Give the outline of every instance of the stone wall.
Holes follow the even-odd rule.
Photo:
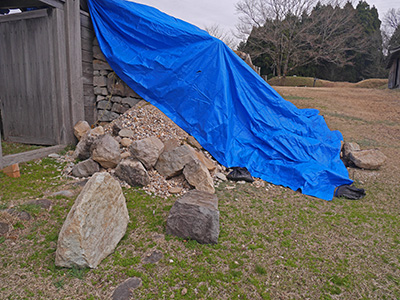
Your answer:
[[[139,102],[142,98],[123,82],[115,73],[106,61],[106,60],[98,45],[97,39],[95,39],[93,45],[93,73],[94,77],[93,79],[94,93],[96,96],[97,120],[101,122],[109,122],[119,117],[119,116]]]

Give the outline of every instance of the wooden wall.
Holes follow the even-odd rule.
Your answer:
[[[12,141],[33,144],[53,145],[60,144],[71,144],[76,142],[73,132],[73,127],[75,123],[85,118],[83,88],[83,54],[86,58],[91,54],[83,51],[81,36],[85,30],[81,31],[80,0],[61,1],[51,0],[48,8],[0,17],[0,84],[4,135],[5,139]]]
[[[0,49],[0,89],[2,93],[2,116],[4,128],[4,138],[10,141],[49,145],[60,143],[60,136],[56,133],[60,130],[58,119],[56,89],[55,81],[53,53],[52,20],[47,9],[23,13],[24,19],[12,19],[0,20],[0,34],[1,38]]]
[[[389,77],[388,88],[391,89],[400,88],[400,57],[392,60],[392,63],[389,72]]]
[[[93,88],[93,41],[95,36],[93,26],[89,14],[81,10],[80,18],[81,22],[81,35],[82,53],[83,91],[84,112],[85,116],[85,120],[90,124],[94,124],[97,120],[96,99]]]

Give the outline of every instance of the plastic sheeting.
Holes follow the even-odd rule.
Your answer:
[[[332,199],[335,187],[345,184],[351,184],[347,170],[340,159],[340,152],[342,136],[339,131],[330,131],[319,111],[312,109],[298,109],[291,103],[285,100],[232,51],[221,41],[193,25],[165,14],[154,8],[144,5],[121,0],[89,0],[88,2],[95,31],[100,47],[110,65],[119,77],[141,96],[161,110],[179,126],[197,139],[202,146],[225,167],[246,167],[252,175],[274,184],[286,186],[294,190],[300,190],[305,194],[328,200]]]

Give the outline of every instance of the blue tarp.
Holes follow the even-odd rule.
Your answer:
[[[300,190],[305,194],[328,200],[332,199],[335,187],[345,184],[351,184],[347,170],[340,159],[340,152],[342,136],[340,132],[330,130],[316,109],[298,109],[291,103],[285,100],[259,76],[228,47],[221,41],[193,25],[165,14],[152,7],[122,0],[88,0],[90,12],[99,44],[108,62],[118,76],[143,98],[157,107],[183,129],[196,138],[199,142],[218,162],[227,167],[246,167],[252,175],[274,184],[286,186],[294,190]]]

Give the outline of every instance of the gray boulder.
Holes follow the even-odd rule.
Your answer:
[[[89,180],[76,200],[67,217],[61,229],[58,239],[55,262],[57,266],[63,267],[96,268],[103,259],[113,252],[118,243],[125,234],[129,219],[125,198],[118,182],[109,174],[104,172],[94,174],[93,177]]]
[[[115,170],[115,176],[132,186],[147,186],[150,182],[150,178],[146,170],[143,166],[141,162],[134,160],[128,159],[124,159],[126,160],[121,161]]]
[[[115,290],[112,295],[112,300],[128,300],[132,299],[133,294],[132,291],[133,290],[141,286],[142,282],[142,280],[141,279],[137,277],[133,277],[128,279],[118,286]]]
[[[212,194],[216,192],[215,191],[213,181],[208,170],[203,163],[196,159],[185,165],[183,172],[184,175],[189,184],[195,187],[197,190],[207,192]]]
[[[164,144],[157,137],[153,136],[148,138],[136,141],[135,141],[130,145],[129,149],[133,157],[137,158],[145,166],[147,170],[153,168],[164,149]]]
[[[172,150],[167,152],[163,152],[160,156],[154,168],[162,175],[168,178],[175,176],[181,173],[186,164],[197,158],[196,157],[194,149],[187,145],[183,145]]]
[[[370,170],[374,170],[378,169],[384,164],[386,160],[386,156],[380,151],[376,149],[370,149],[372,150],[368,150],[352,151],[349,155],[349,160],[356,166],[363,169]]]
[[[91,158],[105,168],[113,168],[117,166],[121,159],[120,149],[119,144],[111,135],[107,134],[97,139],[92,145],[91,148]]]
[[[87,160],[80,162],[73,167],[71,172],[73,176],[78,177],[86,177],[91,176],[96,173],[100,171],[100,167],[98,163],[89,158]]]
[[[88,159],[90,156],[90,149],[94,141],[101,136],[104,135],[104,131],[103,127],[99,126],[89,131],[82,137],[77,145],[73,155],[73,157],[82,160]]]
[[[215,195],[205,192],[194,190],[187,193],[176,201],[171,209],[167,220],[166,233],[180,237],[193,239],[203,244],[214,244],[218,243],[218,238],[220,229],[219,222],[218,199]]]

